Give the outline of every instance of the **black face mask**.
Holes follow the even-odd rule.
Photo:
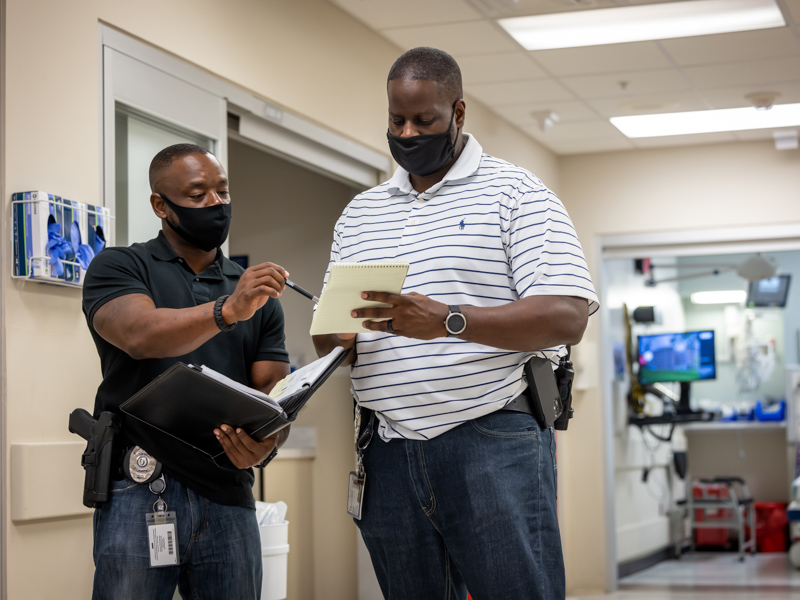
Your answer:
[[[454,117],[455,103],[447,131],[441,133],[420,135],[405,138],[393,135],[387,130],[387,137],[391,153],[396,162],[409,173],[422,177],[430,175],[441,170],[453,156],[455,151],[455,141],[451,139],[450,131]],[[458,129],[455,137],[458,139]]]
[[[197,208],[189,208],[178,205],[169,200],[165,195],[159,194],[178,217],[180,223],[174,224],[169,219],[165,219],[170,227],[184,239],[198,248],[207,252],[216,249],[226,240],[229,231],[231,216],[231,204],[217,204],[212,206]]]

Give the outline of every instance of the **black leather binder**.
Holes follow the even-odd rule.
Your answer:
[[[351,350],[338,348],[330,354],[289,375],[289,385],[297,388],[277,398],[281,410],[266,402],[203,372],[202,368],[178,362],[122,404],[120,408],[126,415],[139,421],[159,432],[151,437],[146,450],[154,456],[165,456],[176,439],[203,453],[213,460],[225,455],[221,445],[212,432],[223,424],[242,429],[253,438],[260,441],[294,421],[298,413],[313,394],[346,358]],[[159,447],[158,439],[163,439],[163,447]]]

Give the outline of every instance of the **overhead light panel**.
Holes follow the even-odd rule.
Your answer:
[[[609,121],[629,138],[641,138],[761,129],[792,127],[800,126],[800,104],[774,105],[770,110],[759,110],[752,107],[643,115],[612,117]]]
[[[693,304],[725,304],[744,303],[746,299],[747,293],[743,290],[721,290],[717,291],[705,291],[692,293],[690,299]]]
[[[620,7],[501,19],[497,22],[528,51],[589,46],[685,37],[782,27],[786,25],[781,12],[774,0],[693,0],[656,4]]]

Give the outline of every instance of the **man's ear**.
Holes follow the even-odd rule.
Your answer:
[[[464,99],[459,99],[456,103],[455,108],[455,112],[454,121],[457,128],[463,128],[465,121],[465,111],[466,107]]]
[[[151,206],[156,216],[160,219],[166,219],[167,214],[166,211],[166,204],[162,197],[158,193],[153,192],[150,197]]]

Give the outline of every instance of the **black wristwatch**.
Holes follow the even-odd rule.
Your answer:
[[[458,337],[466,328],[467,322],[459,307],[455,305],[449,305],[449,313],[444,322],[445,327],[448,333],[448,337]]]
[[[213,309],[213,316],[216,324],[222,332],[227,332],[232,330],[236,327],[237,321],[229,325],[226,324],[222,315],[222,307],[224,303],[231,295],[223,295],[218,298],[215,303]]]
[[[278,448],[276,443],[276,445],[269,455],[260,463],[254,466],[257,468],[264,468],[277,456],[278,452]]]

